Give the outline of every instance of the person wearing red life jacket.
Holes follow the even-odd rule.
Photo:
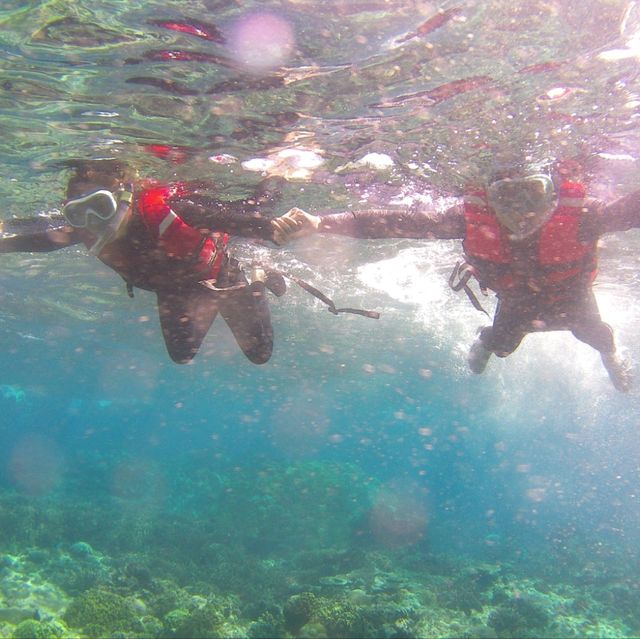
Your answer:
[[[5,220],[0,227],[0,252],[46,252],[82,243],[100,260],[122,276],[131,296],[134,287],[156,292],[161,328],[169,355],[176,363],[187,363],[195,356],[218,312],[228,325],[242,351],[251,362],[262,365],[272,356],[273,334],[266,288],[279,296],[285,292],[286,286],[280,274],[255,268],[251,283],[226,247],[231,234],[273,241],[273,228],[268,218],[253,214],[259,204],[254,200],[223,202],[202,195],[185,183],[167,184],[138,180],[137,173],[125,162],[111,159],[68,161],[73,173],[67,185],[67,198],[60,215]]]
[[[461,239],[464,253],[464,263],[456,267],[450,282],[455,290],[464,289],[476,307],[482,309],[468,285],[469,277],[475,277],[482,288],[496,292],[498,303],[492,325],[483,328],[470,350],[468,360],[472,373],[483,373],[492,354],[503,358],[514,352],[526,334],[536,331],[569,330],[579,339],[597,350],[615,388],[626,393],[632,384],[630,367],[617,352],[611,327],[602,321],[592,287],[597,267],[597,242],[602,235],[640,227],[639,194],[633,193],[608,204],[587,195],[584,184],[567,179],[548,168],[514,167],[502,172],[478,187],[469,189],[464,198],[441,213],[429,208],[353,211],[315,216],[295,208],[273,222],[277,229],[273,238],[278,244],[316,232],[341,234],[359,238]]]

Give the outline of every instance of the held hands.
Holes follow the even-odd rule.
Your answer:
[[[307,213],[301,209],[294,207],[285,214],[271,220],[271,224],[273,232],[273,242],[278,245],[283,245],[291,240],[307,236],[317,232],[320,224],[321,218],[317,216]]]

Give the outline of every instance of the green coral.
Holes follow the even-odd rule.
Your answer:
[[[92,638],[104,637],[109,636],[109,632],[106,628],[99,624],[90,623],[83,628],[83,635],[87,637]]]
[[[325,632],[327,636],[351,637],[356,638],[371,636],[370,624],[364,616],[362,608],[353,605],[345,601],[335,600],[317,596],[309,591],[290,596],[283,609],[286,630],[294,634],[302,633],[302,628],[306,628],[305,632],[312,630],[321,634]]]
[[[483,594],[482,590],[476,582],[464,575],[461,578],[454,580],[451,587],[444,589],[438,594],[437,601],[443,607],[461,611],[468,615],[474,611],[478,611],[482,610],[483,604]]]
[[[325,628],[321,623],[317,622],[311,622],[304,625],[300,630],[299,634],[306,639],[328,639],[327,632]]]
[[[489,615],[488,625],[494,629],[498,637],[509,637],[513,636],[528,637],[534,637],[547,627],[550,621],[549,613],[540,605],[524,597],[514,597],[499,606]]]
[[[248,634],[250,638],[260,639],[264,637],[280,637],[285,635],[285,632],[283,622],[283,615],[277,615],[270,611],[267,611],[260,615],[257,620],[250,624],[248,631]]]
[[[164,628],[163,623],[156,617],[147,615],[143,617],[140,621],[142,626],[144,630],[144,635],[151,637],[159,637],[163,636],[163,632]]]
[[[65,612],[63,618],[68,625],[73,628],[86,628],[87,626],[98,627],[111,633],[115,631],[128,631],[137,629],[139,624],[132,605],[123,597],[110,591],[99,589],[93,589],[84,593],[72,601]]]
[[[292,596],[288,599],[283,609],[283,613],[286,627],[289,631],[294,633],[311,620],[319,604],[317,597],[312,592],[304,592]]]
[[[363,614],[360,608],[345,602],[338,601],[325,604],[320,609],[315,616],[317,620],[321,622],[330,637],[359,638],[372,636],[372,631]]]
[[[154,615],[159,618],[163,618],[174,611],[178,611],[182,609],[188,609],[191,601],[191,595],[172,581],[160,579],[155,582],[156,591],[148,595],[147,602]]]
[[[188,637],[194,639],[204,639],[223,636],[224,634],[221,627],[225,621],[225,617],[216,604],[209,602],[203,606],[190,611],[182,609],[172,611],[165,616],[164,623],[165,630],[170,637]]]
[[[52,622],[42,622],[35,619],[27,619],[18,624],[11,635],[12,639],[56,639],[64,634],[64,628],[57,624]]]
[[[167,634],[172,637],[177,636],[178,628],[182,627],[188,620],[190,615],[189,611],[181,608],[182,609],[175,609],[167,613],[164,617],[163,622],[163,626]]]

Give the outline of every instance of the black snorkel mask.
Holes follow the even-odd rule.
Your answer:
[[[104,246],[115,237],[123,222],[133,200],[133,186],[129,184],[115,195],[110,190],[100,189],[66,202],[61,211],[67,222],[74,228],[86,230],[97,238],[95,243],[89,249],[91,254],[98,255]]]

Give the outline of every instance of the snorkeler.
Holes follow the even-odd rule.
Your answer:
[[[273,227],[268,218],[251,215],[260,205],[260,199],[224,202],[199,194],[197,188],[186,183],[164,184],[148,181],[141,182],[130,165],[118,159],[73,161],[66,164],[74,171],[67,185],[67,198],[60,215],[5,220],[0,226],[0,252],[47,252],[82,243],[100,260],[123,277],[131,297],[134,287],[156,292],[160,322],[169,356],[177,363],[187,363],[194,357],[218,313],[223,317],[244,354],[254,364],[263,364],[270,359],[273,347],[273,334],[266,288],[278,296],[284,295],[286,285],[281,274],[255,267],[249,282],[237,261],[228,252],[229,233],[273,241]],[[219,230],[211,231],[216,222]]]
[[[483,373],[492,354],[503,358],[514,352],[527,333],[569,329],[576,338],[596,349],[615,388],[624,393],[630,389],[632,380],[630,368],[617,352],[611,327],[602,321],[592,287],[597,271],[597,244],[601,235],[640,227],[640,208],[637,191],[608,204],[588,196],[584,184],[564,178],[558,166],[533,166],[527,163],[503,168],[477,187],[468,189],[463,199],[440,214],[433,208],[352,211],[316,216],[295,208],[273,222],[277,229],[274,238],[278,244],[318,232],[340,234],[360,238],[459,239],[463,241],[464,262],[456,266],[450,280],[452,288],[465,291],[477,309],[482,307],[468,285],[470,277],[476,278],[483,292],[489,289],[497,293],[498,303],[492,324],[482,329],[467,358],[473,373]]]

